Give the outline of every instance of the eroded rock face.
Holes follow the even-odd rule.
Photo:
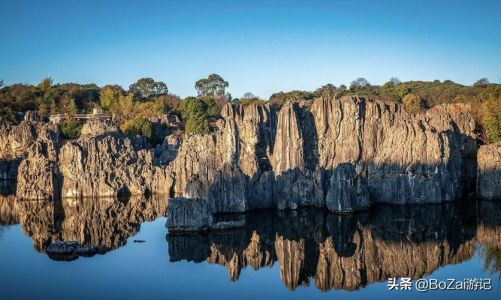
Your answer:
[[[61,194],[62,197],[112,196],[124,194],[167,193],[172,197],[205,198],[212,213],[239,212],[262,208],[294,209],[304,206],[326,207],[334,211],[351,211],[368,207],[374,203],[437,203],[456,200],[471,190],[475,175],[475,160],[471,157],[476,151],[473,118],[465,112],[465,107],[454,105],[439,105],[422,114],[410,115],[398,104],[367,100],[356,96],[330,100],[322,99],[305,102],[288,102],[278,112],[266,105],[239,105],[227,104],[222,111],[222,119],[218,121],[218,130],[209,134],[190,136],[181,141],[179,137],[171,136],[154,150],[145,149],[145,141],[133,139],[123,135],[111,124],[93,120],[86,124],[80,139],[66,142],[60,149],[50,129],[39,129],[29,121],[7,132],[19,130],[26,136],[2,151],[12,157],[13,153],[26,157],[19,166],[18,196],[37,198]],[[3,138],[12,139],[7,133]]]
[[[488,145],[484,145],[479,148],[477,155],[478,168],[477,179],[477,196],[484,199],[491,200],[501,200],[501,142]]]
[[[84,136],[77,140],[68,142],[61,148],[59,156],[59,169],[61,174],[62,188],[61,193],[63,197],[100,197],[124,195],[140,195],[151,192],[162,193],[167,193],[169,188],[168,177],[164,169],[153,165],[153,152],[146,149],[136,149],[129,138],[117,133],[107,133],[102,135],[88,137]]]
[[[475,176],[475,160],[470,157],[476,150],[473,118],[465,111],[466,107],[455,105],[441,105],[429,110],[425,114],[409,115],[400,104],[368,100],[357,97],[345,97],[335,100],[318,99],[312,102],[286,103],[278,113],[266,106],[243,106],[227,105],[223,110],[220,130],[209,135],[189,137],[182,145],[176,158],[168,168],[175,182],[171,191],[176,195],[209,199],[214,213],[244,211],[256,208],[275,207],[281,209],[295,209],[302,206],[326,206],[333,211],[350,211],[367,207],[374,203],[438,203],[456,200],[472,189],[471,183]]]
[[[89,119],[83,126],[81,130],[81,134],[80,137],[87,138],[93,137],[106,134],[107,133],[116,133],[119,131],[118,126],[111,121],[107,120],[93,119]]]

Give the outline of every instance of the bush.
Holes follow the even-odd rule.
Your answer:
[[[414,94],[407,94],[402,100],[404,107],[405,110],[410,113],[417,113],[425,109],[426,107],[426,102],[418,96]]]
[[[494,142],[501,141],[501,98],[490,97],[489,99],[482,103],[481,110],[481,121],[485,131],[487,137],[490,142]]]
[[[76,139],[80,136],[83,125],[82,122],[73,119],[69,119],[60,125],[61,135],[64,139]]]
[[[122,131],[130,135],[138,135],[146,137],[150,142],[153,138],[153,134],[152,125],[150,121],[146,119],[142,118],[135,118],[135,119],[128,121],[121,126]]]

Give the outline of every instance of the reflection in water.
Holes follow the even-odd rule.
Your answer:
[[[501,280],[501,202],[492,202],[484,201],[479,203],[477,210],[478,225],[477,228],[477,237],[479,241],[484,247],[483,251],[484,259],[484,268],[490,270],[491,273],[498,273]]]
[[[220,232],[214,231],[207,234],[191,235],[167,235],[170,261],[186,260],[196,262],[206,261],[212,264],[224,265],[228,269],[230,280],[237,280],[242,269],[249,265],[254,269],[272,266],[274,262],[278,263],[281,279],[289,289],[294,290],[300,285],[308,285],[312,283],[321,290],[339,289],[354,290],[372,282],[383,281],[390,277],[410,277],[414,279],[423,277],[443,265],[459,263],[471,257],[475,251],[477,229],[474,207],[463,208],[456,204],[412,206],[382,206],[372,211],[350,215],[329,214],[323,210],[309,209],[286,212],[258,212],[244,215],[247,224],[242,228]],[[500,230],[501,218],[491,221],[493,228]],[[479,203],[480,208],[487,204]],[[488,237],[492,233],[485,233]]]
[[[165,198],[160,196],[144,197],[133,197],[123,201],[111,198],[64,199],[60,200],[29,201],[17,200],[12,196],[0,196],[0,224],[4,224],[4,222],[19,223],[24,233],[30,237],[36,250],[44,253],[50,245],[58,241],[73,241],[80,245],[85,246],[90,250],[94,249],[98,253],[103,253],[123,246],[126,242],[127,238],[135,234],[139,229],[141,223],[152,220],[164,215],[167,202]],[[55,259],[74,259],[78,257],[73,254],[68,257],[51,257]]]
[[[414,279],[430,274],[441,266],[463,262],[473,256],[479,242],[486,269],[501,275],[501,203],[479,202],[468,206],[456,204],[408,206],[381,206],[366,212],[348,215],[332,214],[320,209],[306,209],[280,212],[262,211],[245,214],[216,216],[216,221],[241,221],[245,226],[238,228],[201,234],[167,235],[169,257],[172,262],[183,260],[199,263],[203,262],[226,266],[231,281],[237,281],[243,269],[249,267],[255,270],[265,267],[278,267],[281,279],[285,286],[292,290],[301,285],[313,285],[324,292],[333,289],[354,290],[373,282],[383,281],[391,277],[410,277]],[[114,199],[65,199],[57,201],[20,201],[11,196],[0,196],[0,237],[5,225],[18,224],[31,239],[36,250],[45,253],[56,241],[73,241],[81,247],[88,249],[99,249],[94,253],[102,253],[124,246],[128,239],[139,231],[141,223],[164,215],[167,202],[163,196],[145,197],[133,197],[124,202]],[[90,253],[83,251],[61,256],[49,255],[53,259],[71,260]]]

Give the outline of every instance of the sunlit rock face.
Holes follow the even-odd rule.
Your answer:
[[[167,194],[172,197],[201,198],[207,201],[211,213],[242,212],[261,208],[294,209],[305,206],[326,207],[332,211],[353,211],[367,208],[377,203],[438,203],[456,200],[472,190],[476,175],[474,154],[476,150],[473,119],[460,105],[439,105],[421,114],[410,115],[399,104],[373,101],[358,97],[343,97],[340,99],[288,102],[278,111],[267,105],[224,105],[215,131],[209,134],[188,136],[182,141],[172,138],[154,150],[148,149],[143,141],[122,135],[113,124],[105,121],[91,120],[84,126],[81,138],[60,144],[56,126],[40,122],[34,115],[19,125],[1,124],[0,132],[0,177],[11,177],[17,171],[17,196],[28,199],[38,199],[62,197],[102,197],[122,195]],[[16,158],[19,166],[9,164]]]
[[[57,153],[60,145],[59,132],[57,126],[51,123],[43,122],[41,118],[35,113],[29,112],[25,114],[25,118],[20,124],[15,125],[5,122],[0,122],[0,180],[17,180],[18,183],[17,192],[20,197],[29,198],[42,198],[53,197],[58,193],[57,168]]]
[[[301,286],[313,284],[319,289],[325,291],[332,289],[354,290],[376,281],[383,281],[390,277],[409,277],[415,279],[430,274],[441,266],[458,263],[470,258],[475,250],[475,240],[476,227],[474,210],[459,208],[455,204],[411,207],[407,210],[399,211],[392,206],[385,206],[375,211],[353,215],[337,215],[311,209],[288,212],[258,212],[245,215],[246,225],[241,228],[223,231],[215,231],[202,235],[190,235],[167,234],[170,261],[189,260],[197,263],[204,262],[226,266],[231,281],[237,280],[242,270],[249,266],[255,269],[270,266],[277,262],[281,279],[287,288],[293,290]]]
[[[499,142],[494,144],[484,145],[479,148],[477,155],[478,168],[477,179],[477,195],[481,198],[489,200],[501,200],[501,142]]]
[[[125,245],[127,238],[137,233],[141,223],[152,220],[164,215],[167,203],[167,198],[157,196],[147,197],[141,196],[123,200],[112,198],[89,198],[79,199],[67,198],[60,200],[21,200],[16,198],[14,202],[16,220],[20,225],[25,234],[30,237],[36,250],[42,252],[47,252],[51,258],[62,260],[70,260],[78,258],[79,254],[89,256],[96,254],[102,254]],[[2,210],[0,216],[6,213],[5,206],[1,205]],[[62,241],[66,249],[60,245],[56,247]]]
[[[368,100],[357,97],[344,97],[336,100],[317,99],[309,102],[288,102],[277,112],[267,106],[244,106],[228,105],[224,108],[219,131],[208,135],[189,137],[182,145],[176,158],[168,168],[175,182],[173,192],[178,195],[208,199],[215,213],[245,211],[256,208],[275,207],[279,209],[295,209],[302,206],[325,206],[334,211],[352,211],[366,208],[375,203],[396,203],[401,204],[446,202],[458,199],[473,189],[475,174],[475,160],[472,156],[476,150],[473,119],[460,105],[439,105],[422,114],[409,115],[400,104]]]
[[[130,139],[118,133],[108,133],[91,137],[85,136],[75,141],[68,141],[61,149],[59,155],[59,166],[61,182],[61,197],[111,197],[123,195],[141,195],[152,192],[161,193],[167,193],[169,188],[169,178],[164,169],[153,164],[153,152],[149,150],[136,148]]]

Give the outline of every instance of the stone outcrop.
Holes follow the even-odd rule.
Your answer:
[[[85,136],[73,141],[69,141],[64,144],[60,151],[58,160],[61,180],[61,196],[66,197],[100,197],[126,195],[140,195],[153,192],[160,193],[167,193],[169,188],[168,177],[164,169],[153,164],[153,153],[148,149],[137,149],[129,138],[117,132],[93,136]]]
[[[484,145],[479,148],[477,155],[478,168],[477,179],[477,195],[481,198],[489,200],[501,200],[501,142],[488,145]]]
[[[438,203],[456,200],[472,190],[475,176],[475,159],[471,157],[476,151],[475,122],[462,105],[439,105],[422,114],[412,115],[407,113],[400,104],[368,100],[357,97],[344,97],[335,100],[319,99],[307,102],[288,102],[276,113],[271,107],[252,105],[246,106],[228,105],[224,107],[219,130],[207,135],[190,137],[182,143],[176,158],[167,168],[174,181],[171,191],[174,195],[207,199],[214,213],[243,211],[259,208],[295,209],[302,206],[327,207],[334,211],[349,211],[366,208],[375,203],[417,204],[426,203]]]
[[[25,198],[64,197],[96,197],[129,194],[165,193],[172,197],[198,198],[205,199],[210,214],[245,211],[262,208],[295,209],[303,206],[326,207],[333,211],[351,211],[366,208],[377,203],[413,204],[448,202],[461,198],[474,188],[476,147],[473,118],[466,112],[467,108],[459,105],[439,105],[421,114],[412,115],[407,113],[400,104],[369,100],[358,97],[344,97],[340,99],[287,102],[279,111],[268,105],[224,105],[215,131],[205,135],[192,135],[182,140],[176,135],[168,136],[162,144],[152,150],[144,139],[132,138],[120,133],[114,124],[91,119],[84,127],[80,138],[60,145],[56,127],[35,125],[38,118],[30,115],[21,125],[1,128],[0,147],[1,158],[19,159],[17,195]],[[0,174],[10,174],[15,167],[3,167],[0,162]]]
[[[117,133],[119,130],[117,125],[112,122],[108,120],[94,119],[90,119],[82,126],[80,137],[84,138],[88,138],[106,134],[109,133]]]

